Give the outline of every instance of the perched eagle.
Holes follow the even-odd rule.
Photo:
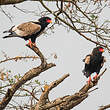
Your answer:
[[[2,32],[5,33],[9,33],[9,35],[2,38],[5,38],[16,37],[23,38],[25,40],[29,40],[28,46],[29,44],[31,47],[32,42],[36,47],[35,42],[37,37],[39,37],[39,36],[47,26],[48,24],[52,22],[51,19],[52,18],[47,17],[43,17],[39,19],[38,22],[36,22],[32,21],[28,22],[15,26],[14,26],[10,29],[7,31]]]
[[[104,48],[100,46],[99,46],[95,48],[94,48],[91,54],[87,55],[83,61],[84,63],[85,61],[85,66],[83,71],[82,71],[87,78],[89,77],[88,83],[90,83],[91,79],[91,74],[95,72],[96,72],[96,74],[94,78],[95,79],[96,79],[99,73],[101,68],[102,68],[105,61],[106,61],[104,57],[105,56],[102,56],[103,51],[104,53]]]

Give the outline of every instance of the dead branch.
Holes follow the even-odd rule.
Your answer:
[[[65,19],[63,19],[56,14],[55,13],[54,11],[53,11],[44,4],[43,0],[39,0],[41,4],[44,8],[58,19],[63,23],[66,25],[71,29],[75,31],[81,36],[87,40],[97,45],[103,46],[104,47],[108,49],[109,52],[110,50],[110,49],[107,44],[104,44],[95,40],[92,39],[80,32],[77,28],[73,23],[72,24],[68,23]],[[90,20],[85,14],[83,15],[87,17],[87,19],[89,19],[89,21],[90,21],[94,24],[91,20],[91,18]],[[70,21],[72,22],[74,21],[71,21],[71,18]],[[68,14],[67,17],[69,17]],[[81,10],[80,11],[83,13]],[[73,3],[74,3],[74,2],[73,1]]]
[[[110,108],[110,104],[103,106],[99,106],[101,107],[97,110],[106,110],[104,109]]]
[[[25,83],[33,78],[37,76],[43,72],[56,65],[52,63],[47,64],[47,63],[43,55],[37,47],[33,46],[32,47],[32,48],[28,46],[28,47],[34,51],[39,57],[41,61],[41,65],[32,69],[25,73],[23,77],[14,84],[13,84],[11,88],[8,89],[4,97],[0,102],[0,110],[3,110],[5,108],[12,98],[15,92]]]
[[[104,73],[107,69],[106,69],[97,77],[99,78],[93,80],[93,82],[92,80],[90,84],[86,84],[79,90],[80,91],[72,95],[68,95],[63,97],[58,98],[52,101],[49,101],[48,96],[51,89],[55,87],[62,82],[65,78],[69,76],[69,74],[64,75],[63,77],[58,80],[57,80],[53,82],[49,85],[48,86],[46,90],[45,89],[41,96],[36,106],[35,110],[69,110],[73,108],[79,104],[85,99],[87,98],[89,93],[97,89],[98,88],[96,88],[92,90],[90,90],[91,88],[97,85],[98,81],[100,78]],[[48,98],[48,102],[47,100]]]
[[[8,17],[11,22],[12,22],[12,16],[11,16],[7,13],[5,11],[1,6],[0,8],[1,10],[4,14],[5,15]]]
[[[51,90],[63,81],[63,80],[69,76],[69,74],[66,74],[59,79],[51,83],[50,85],[47,85],[47,87],[44,89],[44,92],[42,93],[41,97],[40,97],[39,102],[37,103],[37,105],[36,105],[36,110],[40,110],[40,108],[39,107],[41,107],[42,108],[42,110],[45,109],[49,108],[49,107],[52,107],[53,105],[49,106],[49,107],[46,107],[46,106],[42,107],[44,105],[47,103],[47,100],[48,100],[48,95]],[[46,108],[45,107],[46,107]]]
[[[10,4],[17,4],[17,3],[21,3],[27,0],[0,0],[0,5],[10,5]],[[44,0],[44,1],[48,1],[48,2],[62,1],[62,0]],[[94,3],[95,5],[97,2],[100,1],[100,4],[101,4],[101,0],[93,0]],[[80,0],[74,0],[76,2],[78,1],[78,2],[81,2],[81,3],[85,2],[86,0],[80,1]],[[64,2],[72,2],[73,0],[64,0]],[[30,1],[39,1],[39,0],[30,0]],[[103,0],[105,3],[107,0]],[[28,1],[28,0],[27,1]]]
[[[40,100],[36,98],[34,94],[33,89],[31,93],[29,90],[23,88],[19,88],[24,91],[25,91],[31,95],[32,97],[38,101]]]
[[[47,64],[46,60],[42,53],[40,51],[38,47],[32,46],[32,49],[28,44],[27,47],[28,47],[34,51],[39,57],[41,61],[41,66],[45,67]]]
[[[0,5],[6,5],[19,3],[26,1],[24,0],[0,0]]]
[[[40,58],[37,56],[23,56],[25,57],[21,56],[15,56],[17,57],[9,58],[4,59],[6,60],[2,60],[1,59],[0,64],[4,62],[10,61],[14,60],[12,61],[16,61],[24,59],[34,59],[32,60]]]
[[[88,90],[97,85],[98,81],[103,74],[104,74],[107,69],[106,67],[105,70],[100,74],[96,80],[95,79],[92,81],[91,81],[90,85],[87,84],[84,86],[83,87],[80,91],[80,92],[84,93],[88,92]]]
[[[27,0],[0,0],[0,5],[7,5],[14,4],[21,3]],[[53,1],[57,1],[57,0],[43,0],[45,1],[49,1],[47,2]],[[64,0],[64,2],[69,2],[73,0],[71,0]],[[40,1],[38,0],[29,0],[32,1]],[[58,1],[62,1],[63,0],[59,0]]]

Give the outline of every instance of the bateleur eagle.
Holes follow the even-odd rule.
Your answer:
[[[9,35],[2,38],[5,38],[16,37],[23,38],[25,40],[29,40],[28,46],[29,44],[31,46],[32,43],[36,46],[35,44],[36,38],[40,36],[40,35],[48,25],[48,24],[52,22],[51,19],[52,18],[47,17],[43,17],[39,19],[38,18],[38,22],[32,21],[20,24],[20,25],[13,26],[12,28],[7,31],[2,32],[5,33],[9,33]]]
[[[95,72],[96,72],[96,76],[95,74],[94,79],[96,79],[99,73],[101,68],[102,68],[105,61],[106,61],[104,56],[102,56],[103,51],[104,53],[104,48],[100,46],[99,46],[95,48],[94,48],[91,54],[88,54],[83,61],[84,63],[85,61],[85,66],[83,71],[82,71],[87,78],[89,77],[88,84],[90,84],[91,78],[91,74]]]

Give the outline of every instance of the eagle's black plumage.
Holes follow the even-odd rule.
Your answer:
[[[25,40],[30,40],[28,39],[32,40],[29,42],[35,44],[35,41],[38,36],[39,38],[39,36],[48,25],[50,22],[51,24],[51,18],[47,17],[43,17],[39,19],[38,22],[35,22],[33,21],[20,24],[21,25],[14,26],[10,29],[7,31],[2,32],[5,33],[9,33],[9,35],[2,38],[18,37],[23,38]]]
[[[95,48],[94,48],[91,54],[87,55],[86,57],[83,61],[85,62],[85,66],[83,71],[82,71],[87,78],[91,76],[92,73],[96,72],[96,75],[98,75],[100,71],[101,67],[102,68],[105,61],[104,55],[103,57],[102,54],[104,51],[103,47],[99,46]],[[91,81],[91,78],[90,79]]]

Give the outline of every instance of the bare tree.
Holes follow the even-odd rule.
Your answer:
[[[12,107],[16,109],[20,109],[22,110],[25,108],[32,110],[69,110],[81,103],[81,102],[89,96],[87,95],[95,89],[91,90],[90,89],[96,85],[97,85],[98,81],[103,74],[106,70],[106,69],[99,75],[97,80],[93,80],[90,84],[90,85],[87,84],[82,87],[78,92],[72,95],[68,95],[63,97],[58,98],[52,101],[49,100],[48,96],[50,91],[63,81],[63,80],[69,76],[69,74],[66,74],[57,80],[52,82],[50,85],[44,85],[44,89],[41,89],[41,95],[39,99],[35,95],[40,91],[35,91],[35,88],[33,88],[34,87],[29,85],[31,85],[31,81],[30,80],[47,70],[55,66],[55,64],[51,63],[47,63],[45,58],[41,52],[40,51],[38,47],[31,46],[33,48],[29,47],[29,48],[36,53],[37,56],[24,56],[26,57],[18,56],[13,58],[9,58],[5,55],[6,59],[1,61],[0,63],[5,62],[10,60],[14,60],[17,61],[23,59],[30,59],[30,58],[34,59],[34,60],[39,58],[41,62],[40,66],[33,68],[24,74],[24,76],[16,77],[17,81],[15,82],[10,83],[6,86],[0,87],[0,93],[5,95],[4,96],[0,102],[0,110],[1,110],[7,107],[12,98],[13,97],[17,96],[20,97],[26,96],[24,93],[24,95],[19,93],[16,95],[15,94],[16,91],[24,91],[28,93],[27,96],[32,96],[31,97],[31,104],[22,106],[18,104],[18,107],[17,107],[13,105]],[[53,26],[57,25],[56,24],[64,26],[67,30],[72,30],[76,32],[81,36],[87,40],[96,44],[96,45],[100,45],[106,48],[107,48],[108,52],[110,52],[109,44],[110,38],[110,29],[109,27],[110,23],[109,19],[100,24],[98,22],[100,17],[99,16],[103,9],[109,5],[108,0],[51,0],[53,1],[47,0],[30,0],[40,2],[42,6],[43,6],[45,11],[45,15],[50,14],[54,16],[56,21],[55,22]],[[16,6],[17,3],[21,3],[25,1],[26,0],[0,0],[0,6],[5,5],[14,4],[14,8],[20,9]],[[5,75],[10,82],[13,80],[8,79],[8,75],[3,73],[1,69],[1,79],[2,80],[3,80]],[[56,4],[55,5],[55,9],[54,10],[50,7],[47,4],[47,2]],[[26,84],[32,88],[32,92],[22,86]],[[100,108],[100,110],[103,110],[110,107],[109,105]],[[1,89],[7,87],[11,87],[6,91],[2,91]],[[30,81],[29,84],[27,84],[27,81]],[[23,11],[22,8],[21,11]],[[5,13],[3,10],[2,11]]]
[[[59,79],[55,81],[53,81],[50,85],[46,85],[44,86],[44,90],[42,90],[42,93],[39,99],[38,100],[35,96],[35,93],[31,92],[26,89],[22,88],[22,85],[26,83],[27,81],[32,79],[32,78],[36,77],[44,71],[45,71],[50,68],[56,65],[51,63],[49,64],[48,65],[44,57],[37,47],[32,46],[34,47],[30,48],[38,55],[41,61],[41,65],[32,69],[27,72],[26,72],[24,76],[17,80],[18,81],[10,86],[12,87],[8,89],[4,97],[1,101],[0,104],[0,108],[1,110],[5,108],[12,98],[13,97],[15,93],[18,89],[23,90],[27,92],[35,99],[36,99],[37,103],[38,104],[32,105],[31,106],[30,110],[44,110],[48,109],[52,110],[56,110],[60,109],[67,110],[71,109],[82,102],[83,100],[87,98],[89,93],[93,91],[94,90],[90,90],[91,88],[95,86],[100,78],[104,73],[106,70],[106,69],[99,75],[97,80],[93,80],[90,84],[91,85],[87,84],[85,85],[78,91],[80,92],[75,93],[75,94],[62,97],[56,99],[52,101],[49,100],[48,96],[50,91],[59,84],[66,78],[70,75],[68,74],[66,74]],[[17,61],[19,57],[16,57],[16,59]],[[22,105],[21,107],[18,108],[22,109],[21,108],[23,109]],[[12,60],[14,59],[15,61],[15,58],[11,58]],[[27,58],[31,58],[29,57],[24,57]]]

